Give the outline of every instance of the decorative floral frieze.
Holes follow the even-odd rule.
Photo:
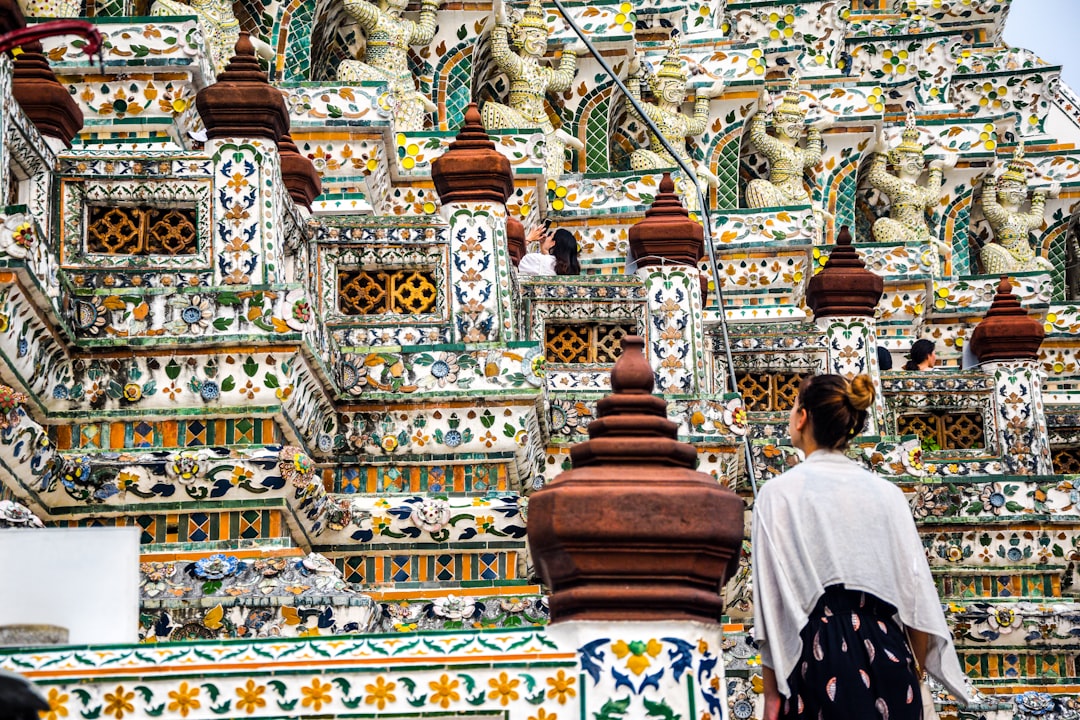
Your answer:
[[[149,72],[134,72],[105,77],[82,77],[62,76],[58,78],[68,89],[77,102],[86,119],[87,126],[112,125],[117,121],[137,119],[144,124],[154,123],[164,127],[180,121],[188,115],[194,106],[198,82],[187,79],[161,78]]]
[[[456,137],[456,132],[411,132],[396,134],[397,162],[395,173],[403,177],[425,177],[430,175],[432,163],[445,152]],[[545,138],[542,131],[515,130],[511,131],[493,131],[488,135],[495,143],[495,148],[509,160],[512,168],[516,173],[532,171],[538,173],[543,171]]]
[[[996,277],[934,280],[932,305],[935,313],[961,312],[980,315],[985,314],[993,300],[1000,279]],[[1052,280],[1048,274],[1023,273],[1011,275],[1012,293],[1020,299],[1022,305],[1029,310],[1038,310],[1049,305],[1053,291]]]
[[[149,72],[175,74],[179,66],[191,72],[195,91],[212,82],[214,75],[202,32],[196,17],[174,21],[163,17],[161,22],[140,22],[130,23],[123,19],[99,18],[91,20],[104,38],[102,45],[105,64],[110,69],[133,67]],[[87,56],[84,52],[85,40],[67,35],[42,38],[45,53],[56,71],[68,75],[79,74],[95,76],[86,78],[87,83],[92,79],[99,83],[110,78],[101,78],[96,57]]]
[[[835,2],[798,0],[792,2],[763,4],[740,3],[729,5],[726,16],[733,26],[732,35],[739,43],[753,43],[773,58],[780,56],[806,74],[829,73],[836,67],[842,46],[845,22],[841,18],[841,4]]]
[[[659,190],[660,174],[612,173],[601,177],[583,177],[576,175],[565,175],[555,180],[549,180],[547,186],[549,211],[566,215],[589,214],[600,212],[611,214],[618,213],[641,213],[652,204]]]
[[[1080,306],[1073,304],[1055,304],[1051,305],[1044,319],[1044,329],[1048,338],[1055,335],[1066,337],[1080,334]]]
[[[213,638],[309,637],[374,631],[380,614],[379,606],[344,581],[334,563],[314,552],[306,557],[265,557],[252,560],[241,560],[233,556],[217,554],[192,562],[147,561],[140,564],[141,641],[158,642]]]
[[[1037,525],[1030,529],[1011,531],[1006,528],[990,530],[973,529],[928,533],[921,536],[932,568],[966,567],[1011,568],[1034,562],[1045,564],[1054,562],[1075,561],[1080,558],[1080,534],[1072,528],[1041,528]]]
[[[534,343],[510,343],[494,349],[474,350],[464,345],[446,345],[444,350],[429,351],[418,348],[403,348],[399,351],[375,350],[359,353],[345,352],[335,362],[339,389],[342,393],[366,399],[386,394],[405,394],[419,397],[432,394],[443,395],[459,390],[496,392],[507,391],[517,394],[541,387],[544,379],[544,358],[542,350]]]
[[[118,711],[134,717],[154,717],[173,706],[171,713],[204,717],[281,717],[282,713],[306,712],[346,714],[361,708],[390,713],[507,712],[515,720],[540,717],[552,720],[559,714],[570,714],[587,690],[580,686],[575,659],[534,628],[500,628],[492,630],[423,633],[404,643],[399,633],[348,638],[278,637],[185,644],[113,646],[103,652],[86,650],[33,656],[9,652],[0,657],[2,667],[35,678],[47,669],[50,677],[42,682],[54,705],[68,711],[114,718]],[[330,661],[334,669],[329,672],[277,674],[274,668],[280,663],[316,665]],[[139,680],[115,680],[106,671],[121,667],[138,676]],[[221,672],[223,663],[243,670],[239,673]],[[305,617],[302,622],[318,631],[318,620]],[[368,665],[373,657],[382,657],[383,668]],[[507,657],[522,657],[528,660],[507,661]]]
[[[312,325],[313,311],[304,289],[287,287],[275,288],[174,290],[170,292],[150,291],[140,288],[128,288],[122,294],[108,294],[98,291],[92,294],[76,292],[70,301],[70,321],[78,337],[99,340],[136,338],[221,337],[227,335],[262,336],[267,337],[301,333]]]
[[[942,27],[961,26],[962,30],[978,28],[987,32],[987,42],[995,42],[1003,29],[1009,6],[997,0],[892,0],[890,4],[894,12],[898,12],[926,18]]]
[[[345,86],[321,85],[310,83],[299,85],[283,84],[279,86],[284,96],[290,115],[292,127],[302,134],[304,126],[325,127],[328,120],[355,122],[363,120],[366,126],[385,124],[388,128],[392,123],[392,114],[389,107],[383,107],[380,103],[382,87],[375,83],[364,82]]]
[[[504,628],[545,625],[550,617],[546,595],[535,595],[474,597],[467,595],[449,594],[432,600],[414,600],[388,601],[380,604],[382,613],[378,623],[382,632],[399,632],[404,633],[420,630],[444,630],[499,627]]]
[[[668,419],[678,425],[679,437],[696,441],[722,439],[735,445],[739,438],[747,433],[748,419],[739,393],[728,393],[723,395],[688,398],[684,396],[668,394]],[[574,393],[567,395],[555,395],[550,402],[548,416],[549,429],[553,436],[578,439],[587,434],[587,425],[596,418],[595,413],[596,401],[600,396]]]
[[[449,452],[453,453],[514,451],[530,444],[530,418],[536,409],[530,404],[517,406],[491,404],[487,407],[474,409],[432,408],[409,410],[358,412],[342,417],[348,429],[347,441],[349,446],[357,452],[386,457]]]
[[[773,247],[785,245],[809,245],[817,235],[817,226],[812,209],[807,205],[773,211],[753,209],[727,211],[711,215],[713,224],[711,233],[715,247],[719,249],[731,245],[753,245]]]
[[[1045,68],[1019,69],[1003,73],[955,74],[950,85],[950,99],[962,109],[981,118],[993,118],[1007,112],[1015,113],[1021,118],[1016,127],[1022,136],[1035,136],[1044,132],[1044,124],[1050,110],[1054,89],[1059,81],[1060,66],[1052,66]]]
[[[382,546],[409,545],[413,543],[454,543],[458,548],[477,543],[483,546],[494,540],[523,540],[525,536],[525,509],[521,498],[516,495],[492,495],[484,497],[461,497],[430,494],[426,496],[405,497],[358,497],[348,501],[356,528],[350,528],[346,534],[357,550],[374,549]],[[348,542],[343,536],[340,542]]]
[[[913,80],[916,98],[923,104],[935,104],[949,101],[944,95],[954,71],[954,58],[962,44],[961,34],[957,32],[941,32],[925,21],[911,19],[895,23],[882,21],[866,24],[845,39],[845,45],[851,57],[850,66],[842,69],[858,77],[871,78],[884,85],[905,84]],[[891,25],[887,31],[881,32],[881,25]]]
[[[1048,479],[1043,482],[1010,478],[989,482],[981,481],[978,477],[965,480],[951,479],[948,483],[916,485],[909,498],[915,518],[932,521],[961,519],[965,522],[996,522],[1015,523],[1051,517],[1063,519],[1071,515],[1080,515],[1080,484],[1068,479]]]

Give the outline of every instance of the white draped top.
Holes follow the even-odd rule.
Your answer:
[[[968,703],[970,696],[908,503],[899,487],[874,475],[838,451],[816,450],[804,462],[764,484],[755,503],[752,532],[753,597],[756,635],[763,665],[773,668],[780,693],[789,696],[787,680],[803,652],[800,632],[827,586],[842,584],[849,590],[864,591],[898,608],[897,621],[930,635],[924,668],[961,702]]]
[[[518,269],[519,276],[552,276],[556,275],[555,268],[555,258],[553,255],[537,253],[530,253],[523,256],[519,262]]]

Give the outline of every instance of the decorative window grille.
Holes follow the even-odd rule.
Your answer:
[[[607,323],[585,323],[572,325],[566,324],[546,324],[545,329],[545,361],[554,364],[610,364],[616,361],[621,351],[621,342],[624,337],[635,332],[635,325]]]
[[[429,314],[435,311],[438,291],[433,269],[409,268],[410,269],[338,270],[339,310],[346,315],[404,314],[411,315]]]
[[[163,208],[132,206],[92,206],[88,206],[88,221],[86,247],[88,253],[115,255],[193,255],[198,251],[195,208]]]
[[[783,371],[775,372],[767,371],[758,371],[737,372],[736,376],[739,390],[742,395],[747,411],[763,412],[768,411],[789,411],[795,404],[804,374],[799,372]]]
[[[1055,474],[1080,474],[1080,446],[1074,446],[1072,447],[1059,447],[1051,448],[1053,466]]]
[[[897,419],[897,433],[901,435],[917,435],[925,442],[932,440],[942,450],[985,448],[984,426],[981,412],[957,412],[949,410],[937,410],[925,413],[901,415]]]

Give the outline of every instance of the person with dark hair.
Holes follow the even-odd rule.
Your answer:
[[[927,339],[919,339],[913,344],[908,356],[908,361],[904,366],[904,370],[913,371],[921,371],[933,369],[937,363],[936,351],[934,341]]]
[[[882,372],[891,370],[893,366],[893,360],[891,352],[885,347],[879,344],[876,349],[879,368]]]
[[[580,274],[580,266],[578,258],[578,247],[576,237],[569,231],[565,229],[559,229],[554,232],[554,247],[553,252],[555,259],[554,267],[556,275],[575,275]]]
[[[540,252],[527,253],[518,264],[518,276],[535,276],[576,275],[580,273],[580,265],[578,259],[577,241],[573,233],[565,229],[559,229],[551,233],[543,226],[536,226],[530,232],[527,238],[527,244],[537,243]]]
[[[862,374],[849,381],[838,375],[819,375],[804,380],[789,418],[788,430],[792,443],[806,455],[805,461],[765,484],[755,500],[752,533],[754,634],[762,659],[765,703],[764,720],[795,719],[850,720],[856,718],[922,719],[921,667],[933,675],[965,705],[969,694],[909,505],[899,487],[871,473],[841,452],[862,429],[875,396],[871,377]]]

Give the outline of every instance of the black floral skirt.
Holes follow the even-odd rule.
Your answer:
[[[896,610],[893,606],[867,593],[847,590],[842,586],[829,586],[816,605],[801,633],[803,649],[799,663],[788,679],[791,696],[783,700],[780,718],[808,720],[921,720],[922,702],[914,662],[904,631],[894,619]]]

